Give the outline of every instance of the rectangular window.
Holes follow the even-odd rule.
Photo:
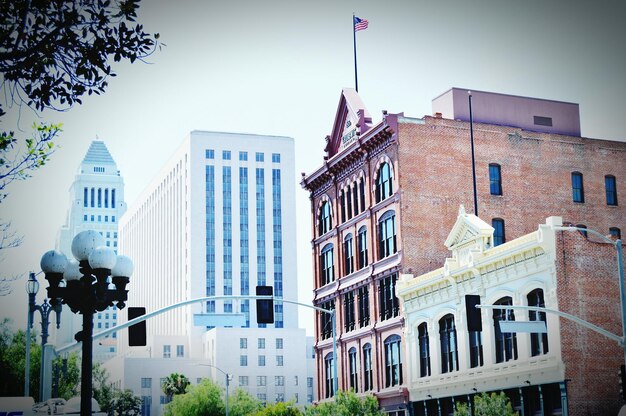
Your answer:
[[[231,160],[231,151],[227,150],[223,150],[222,153],[222,159],[225,160]]]
[[[176,355],[179,359],[180,358],[184,357],[184,345],[177,345],[176,348]]]
[[[83,201],[83,207],[87,207],[88,205],[88,188],[86,187],[84,188]]]
[[[275,376],[275,386],[284,386],[284,376]]]
[[[544,126],[551,126],[553,125],[551,117],[537,116],[533,116],[534,118],[534,123],[535,125]]]
[[[267,397],[266,393],[257,393],[257,399],[263,403],[264,405],[267,401]]]
[[[581,203],[585,202],[584,201],[583,175],[579,172],[574,172],[571,174],[572,184],[573,202],[577,202]]]
[[[240,349],[247,349],[247,338],[240,338]]]
[[[267,377],[265,376],[257,376],[257,386],[266,386],[267,382]]]
[[[283,338],[276,338],[276,349],[283,349]]]
[[[490,191],[490,195],[502,195],[501,173],[501,169],[500,165],[496,164],[490,164],[489,167]]]
[[[258,341],[258,349],[265,349],[265,338],[259,338]]]
[[[246,161],[248,160],[248,156],[247,152],[243,151],[240,151],[239,154],[239,160],[242,161]]]
[[[368,286],[364,286],[357,289],[358,308],[359,314],[358,318],[359,320],[359,327],[364,327],[368,325],[370,320],[369,305],[369,290]]]
[[[276,366],[283,366],[284,364],[284,362],[283,355],[277,355],[276,358]]]
[[[110,217],[112,218],[111,221],[112,222],[116,222],[116,217],[114,216]]]
[[[151,384],[152,379],[150,378],[141,378],[141,388],[148,388],[148,389],[152,387]]]
[[[260,152],[256,152],[255,154],[255,158],[256,162],[263,162],[264,160],[264,154]]]
[[[346,332],[354,330],[356,321],[355,315],[354,302],[354,292],[352,291],[344,294],[343,300],[344,302],[344,327]]]
[[[280,154],[276,153],[273,153],[272,156],[272,162],[275,163],[280,163]]]
[[[258,358],[258,366],[265,366],[266,364],[265,355],[259,355]]]
[[[492,227],[494,228],[493,243],[494,247],[501,245],[505,242],[505,231],[504,220],[498,218],[492,219]]]
[[[248,356],[246,355],[240,355],[240,366],[247,366],[248,364]]]
[[[612,206],[617,206],[618,204],[616,186],[616,178],[611,175],[607,175],[605,178],[606,204]]]
[[[85,222],[88,221],[88,215],[85,214],[83,217],[83,219]]]
[[[106,221],[107,223],[109,218],[107,214],[104,218],[105,218],[105,223]]]
[[[205,158],[208,159],[214,159],[214,150],[212,149],[206,149],[205,152]]]
[[[320,339],[329,339],[332,335],[332,319],[330,314],[325,312],[318,312],[320,319]],[[334,299],[320,304],[319,306],[324,309],[329,310],[335,310],[335,304]]]
[[[311,377],[307,377],[307,386],[308,388],[312,388],[313,386],[313,378]]]
[[[163,358],[171,358],[171,346],[169,345],[163,345]]]
[[[399,302],[397,296],[396,298],[395,290],[397,274],[393,274],[380,280],[378,289],[379,291],[380,315],[380,320],[386,320],[398,316],[399,312]]]
[[[141,415],[144,416],[150,416],[151,412],[151,396],[142,396],[141,409]]]
[[[248,376],[239,376],[239,386],[248,386],[249,382]]]

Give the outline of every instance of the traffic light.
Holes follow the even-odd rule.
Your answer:
[[[619,372],[620,392],[621,396],[625,401],[626,399],[626,366],[621,364]]]
[[[257,324],[270,324],[274,323],[274,313],[273,299],[256,299],[257,319]],[[256,286],[256,296],[273,296],[273,286]]]
[[[480,295],[465,295],[465,302],[467,323],[467,327],[468,331],[482,331],[482,327],[481,310],[475,306],[480,304]]]
[[[128,329],[129,339],[128,337],[129,346],[146,346],[146,324],[145,319],[144,321],[131,325]],[[145,315],[146,311],[146,307],[128,307],[128,321],[141,316]]]

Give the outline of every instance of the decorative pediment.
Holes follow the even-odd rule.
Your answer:
[[[331,158],[357,140],[359,134],[363,133],[371,127],[371,118],[360,97],[354,89],[345,87],[342,91],[332,129],[332,134],[326,138],[327,142],[325,150],[328,158]]]
[[[458,216],[456,221],[445,242],[445,246],[453,252],[453,258],[459,259],[459,252],[465,253],[472,250],[483,251],[491,247],[494,228],[475,215],[466,213],[463,205],[460,205]]]

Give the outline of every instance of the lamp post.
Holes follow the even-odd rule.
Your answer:
[[[99,232],[89,230],[77,234],[72,241],[72,253],[76,259],[68,261],[62,253],[52,250],[45,253],[41,260],[41,267],[49,284],[47,290],[53,307],[62,304],[67,304],[73,313],[83,314],[83,329],[75,335],[75,339],[82,343],[81,378],[81,416],[91,415],[93,387],[92,383],[93,313],[102,311],[116,303],[117,308],[124,309],[127,298],[126,287],[133,269],[132,261],[126,256],[117,256],[111,248],[105,246],[105,240]],[[115,288],[108,288],[112,282]],[[65,280],[65,285],[60,284]]]
[[[60,323],[61,305],[52,306],[46,298],[41,305],[37,305],[35,298],[39,288],[39,283],[36,279],[35,274],[31,272],[26,283],[26,290],[29,299],[28,308],[28,321],[26,333],[25,370],[24,395],[29,397],[30,377],[30,331],[33,325],[35,312],[39,311],[41,315],[41,335],[42,339],[41,343],[42,349],[41,349],[39,393],[39,401],[43,401],[47,399],[44,395],[44,379],[45,373],[44,369],[45,363],[45,345],[48,339],[49,318],[52,311],[56,312],[56,325],[59,329]]]
[[[198,364],[201,366],[205,366],[213,368],[221,372],[225,377],[225,388],[226,386],[225,395],[225,412],[226,416],[229,416],[228,397],[229,399],[229,385],[232,375],[227,373],[221,369],[216,366],[209,364]]]
[[[624,359],[626,364],[626,294],[624,278],[624,271],[623,258],[622,243],[622,239],[613,240],[608,238],[604,235],[597,231],[587,228],[571,226],[553,226],[553,230],[570,231],[575,231],[588,232],[594,234],[615,247],[617,256],[618,276],[619,282],[622,325],[622,339],[621,344],[624,351]]]

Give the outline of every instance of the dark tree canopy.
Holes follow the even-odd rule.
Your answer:
[[[141,24],[135,23],[140,0],[122,0],[118,1],[102,0],[0,0],[0,71],[3,75],[2,83],[4,98],[8,106],[25,103],[39,112],[45,109],[66,110],[76,103],[81,104],[81,95],[94,93],[99,94],[105,91],[108,77],[116,76],[110,67],[110,57],[113,61],[128,60],[132,62],[144,59],[160,47],[159,35],[146,33]]]

